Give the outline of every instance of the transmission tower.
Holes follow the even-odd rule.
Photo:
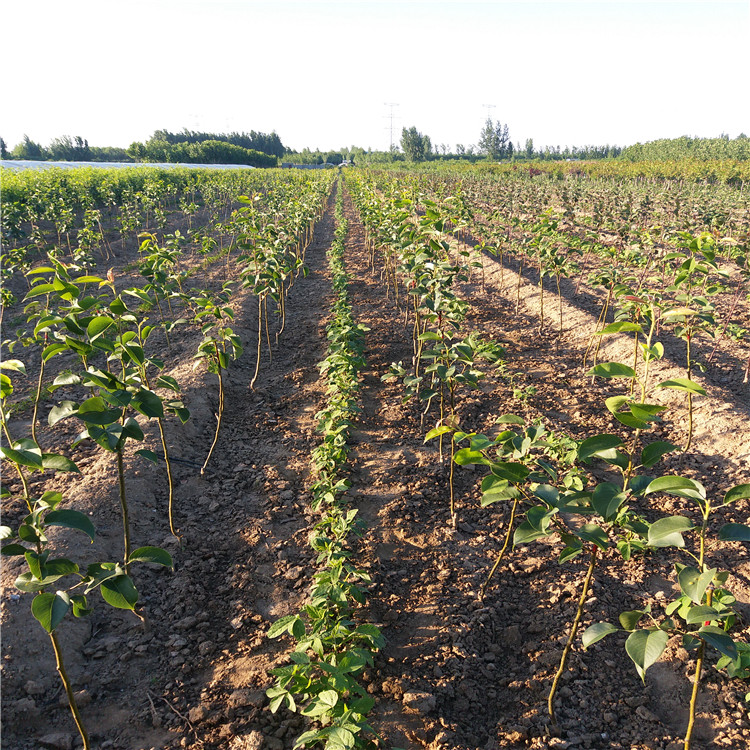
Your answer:
[[[384,107],[385,106],[390,108],[390,113],[386,116],[390,121],[390,127],[389,125],[390,133],[390,151],[393,151],[393,130],[394,108],[400,105],[397,103],[384,103]]]

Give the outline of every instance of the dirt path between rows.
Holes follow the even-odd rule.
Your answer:
[[[402,385],[380,381],[391,362],[412,359],[409,330],[369,263],[362,226],[347,196],[347,258],[355,318],[369,327],[359,418],[353,436],[350,497],[368,526],[354,552],[373,578],[370,602],[361,617],[380,625],[388,642],[364,680],[376,700],[371,722],[391,749],[496,750],[503,748],[676,748],[684,729],[690,685],[685,651],[676,643],[648,674],[645,688],[615,637],[584,652],[576,645],[561,688],[560,736],[549,736],[545,699],[574,610],[585,561],[559,566],[548,544],[521,546],[506,557],[483,603],[477,594],[505,534],[508,509],[479,507],[478,471],[458,471],[459,524],[455,530],[448,523],[447,464],[441,464],[434,444],[425,445],[416,407],[402,403]],[[331,296],[325,253],[334,236],[332,200],[307,251],[308,276],[298,280],[289,295],[286,330],[269,363],[266,355],[255,392],[247,389],[254,367],[255,299],[237,297],[235,329],[246,344],[244,356],[230,368],[224,431],[207,475],[186,464],[180,465],[176,512],[183,548],[172,543],[165,522],[166,491],[161,469],[130,462],[129,482],[137,499],[137,535],[143,542],[168,544],[176,562],[176,572],[137,570],[136,577],[152,628],[146,633],[134,617],[109,612],[99,602],[93,619],[64,623],[64,644],[94,744],[102,750],[153,750],[182,747],[197,750],[288,750],[305,723],[298,715],[266,710],[267,669],[284,662],[290,642],[265,638],[269,623],[303,603],[314,568],[306,538],[316,519],[308,510],[309,456],[316,443],[315,416],[325,397],[317,366],[326,349],[325,327]],[[473,302],[468,324],[506,345],[510,375],[490,377],[461,401],[463,429],[492,433],[497,415],[513,412],[580,437],[612,428],[602,413],[603,386],[580,377],[577,348],[594,322],[588,311],[578,310],[559,353],[554,340],[536,337],[534,315],[515,317],[508,289],[515,289],[512,269],[505,268],[502,288],[496,263],[487,258],[486,294],[475,279],[463,292]],[[28,613],[28,598],[12,594],[13,563],[5,563],[3,577],[3,745],[10,750],[76,747],[69,711],[62,705],[47,641]],[[750,478],[746,456],[747,392],[715,391],[696,439],[697,452],[668,459],[663,473],[694,471],[713,493]],[[608,554],[587,604],[587,621],[616,618],[617,612],[660,602],[674,594],[672,566],[668,558],[623,564]],[[750,746],[750,721],[741,701],[741,684],[707,669],[694,748]],[[188,355],[173,366],[178,380],[189,383],[185,399],[193,414],[177,442],[181,459],[201,465],[214,429],[215,384],[195,370]],[[118,520],[111,503],[112,467],[91,457],[75,495],[76,505],[93,512],[102,548],[119,544]],[[715,550],[714,564],[732,566],[730,583],[746,621],[750,619],[750,560],[738,544]],[[721,520],[747,521],[747,507],[726,512]],[[535,287],[526,281],[524,295],[533,307]],[[84,545],[70,544],[71,554],[91,554]],[[520,398],[513,393],[530,386],[537,390]],[[674,501],[673,513],[688,507],[687,501]],[[723,446],[709,442],[724,434]]]

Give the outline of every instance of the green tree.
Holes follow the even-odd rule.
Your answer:
[[[54,139],[51,143],[48,150],[51,159],[58,161],[88,161],[90,158],[90,150],[88,141],[79,136],[73,138],[68,135],[63,135],[62,137]]]
[[[432,149],[431,141],[429,137],[418,132],[415,126],[408,129],[403,127],[400,145],[408,161],[421,162],[428,158],[431,153]]]
[[[526,139],[524,151],[525,151],[526,158],[531,159],[534,157],[534,144],[532,138]]]
[[[9,154],[6,143],[2,137],[0,137],[0,159],[5,160],[9,158]]]
[[[508,126],[498,121],[494,123],[489,116],[480,134],[479,144],[478,142],[479,153],[486,156],[492,160],[497,160],[509,157],[512,153],[512,145],[510,139]]]
[[[13,159],[22,160],[45,160],[47,157],[46,151],[41,145],[34,142],[27,135],[23,135],[23,142],[15,146],[11,155]]]

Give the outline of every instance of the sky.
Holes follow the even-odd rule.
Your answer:
[[[61,135],[82,136],[93,146],[122,146],[148,139],[156,129],[219,132],[276,131],[287,147],[332,150],[354,145],[382,151],[399,142],[402,128],[414,126],[437,146],[476,145],[486,118],[506,124],[515,144],[532,137],[535,147],[629,144],[684,135],[705,137],[750,135],[750,0],[691,2],[356,2],[255,2],[247,0],[7,0],[0,18],[4,65],[0,88],[0,134],[11,149],[25,135],[44,146]]]

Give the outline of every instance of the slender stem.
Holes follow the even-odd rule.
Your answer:
[[[221,365],[219,365],[218,350],[217,348],[217,372],[219,383],[219,404],[217,416],[217,425],[213,441],[205,461],[201,469],[201,475],[203,475],[208,464],[214,449],[218,441],[219,434],[224,406],[224,390]]]
[[[38,445],[36,426],[40,399],[42,387],[45,368],[45,360],[43,355],[40,364],[40,369],[37,386],[31,422],[31,430],[32,440]]]
[[[554,700],[560,679],[565,670],[567,660],[581,620],[585,603],[588,593],[596,564],[598,551],[598,547],[594,544],[592,547],[589,565],[578,604],[576,615],[572,625],[571,630],[562,655],[558,669],[553,681],[548,699],[548,710],[553,725],[557,725],[557,722],[554,709]]]
[[[56,668],[63,684],[72,714],[82,740],[84,750],[90,750],[89,738],[76,702],[73,690],[65,667],[61,648],[55,631],[49,633],[56,659]]]
[[[506,532],[504,543],[492,568],[485,582],[482,587],[480,594],[480,600],[483,600],[488,586],[508,547],[513,532],[513,528],[516,510],[520,499],[515,497],[512,508],[508,528]]]
[[[263,320],[262,315],[262,295],[258,297],[258,320],[257,343],[257,351],[255,371],[249,385],[250,390],[254,390],[254,385],[257,379],[259,372],[260,362],[262,351],[262,324]]]
[[[24,493],[24,498],[29,512],[33,511],[32,505],[30,501],[30,492],[27,480],[19,464],[14,462],[12,462],[21,480]],[[7,419],[1,403],[0,406],[0,423],[2,423],[2,429],[5,435],[9,448],[13,446],[13,442],[7,426]]]
[[[127,502],[124,471],[122,448],[118,448],[116,452],[120,501],[123,525],[124,549],[124,563],[126,574],[129,575],[130,540],[129,513]]]
[[[165,460],[166,469],[168,480],[168,516],[170,531],[176,538],[178,535],[174,527],[173,516],[174,484],[171,463],[165,433],[164,426],[162,417],[157,420],[163,452]]]

